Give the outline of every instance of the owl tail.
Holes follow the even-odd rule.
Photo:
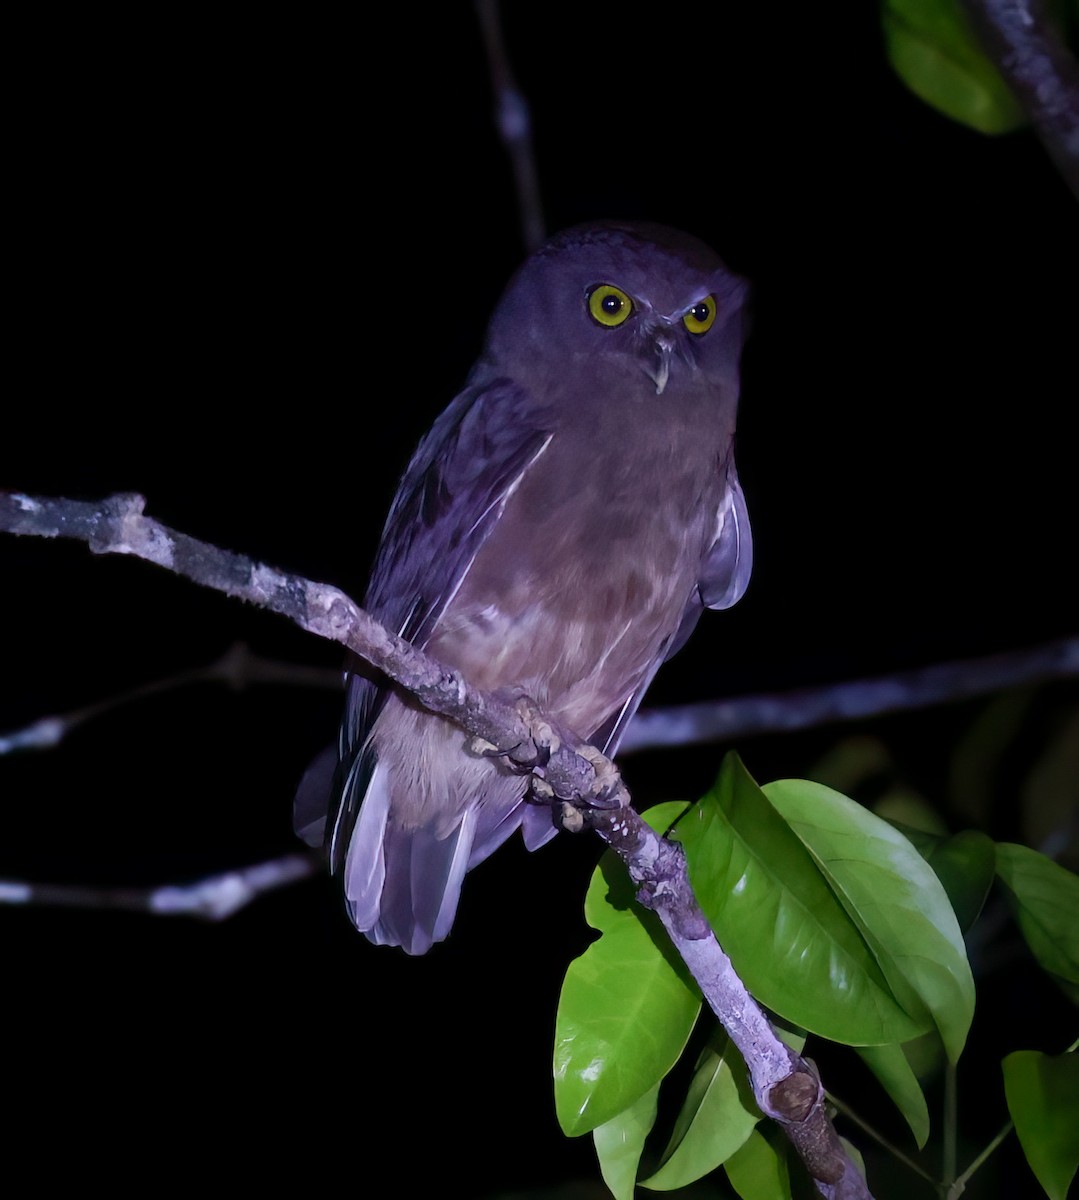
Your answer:
[[[441,838],[429,827],[406,829],[393,822],[390,803],[392,770],[380,763],[375,765],[351,836],[342,871],[346,907],[353,922],[373,943],[401,946],[408,954],[421,955],[447,936],[455,919],[464,875],[498,847],[521,825],[527,849],[535,850],[556,834],[549,810],[530,805],[523,799],[519,780],[502,780],[505,792],[488,792],[463,809],[459,823]]]
[[[459,824],[442,839],[426,828],[405,829],[390,823],[390,772],[379,764],[374,767],[350,841],[343,869],[344,894],[349,914],[356,927],[376,944],[399,945],[409,954],[420,955],[448,935],[456,912],[462,884],[472,854],[476,822],[474,809],[466,809]]]

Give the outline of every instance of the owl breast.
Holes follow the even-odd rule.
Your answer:
[[[455,666],[482,688],[520,687],[560,720],[586,737],[643,684],[676,628],[697,582],[701,562],[713,540],[722,484],[715,450],[705,437],[677,439],[667,427],[645,455],[627,455],[623,438],[607,441],[557,436],[515,491],[439,623],[429,646],[433,656]]]

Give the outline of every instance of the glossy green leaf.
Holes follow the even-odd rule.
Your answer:
[[[741,1148],[726,1161],[724,1168],[733,1187],[742,1200],[790,1200],[792,1194],[786,1156],[778,1152],[772,1143],[758,1131],[754,1130]]]
[[[645,1141],[655,1121],[659,1088],[658,1084],[649,1090],[632,1105],[614,1118],[593,1130],[593,1138],[603,1178],[615,1200],[633,1200],[638,1168]]]
[[[684,844],[693,888],[720,941],[750,992],[770,1009],[810,1031],[846,1044],[871,1045],[907,1041],[932,1027],[932,1015],[902,979],[904,1000],[898,999],[878,959],[892,934],[867,937],[864,918],[854,918],[812,853],[751,778],[735,755],[728,755],[714,789],[679,822],[675,835]],[[875,916],[907,921],[908,913],[888,905],[907,885],[886,863],[894,848],[885,840],[881,852],[886,862],[859,869],[885,890],[875,898]],[[874,840],[862,831],[855,837],[859,859],[873,853]],[[929,877],[933,875],[908,844],[907,851]]]
[[[999,843],[996,849],[996,867],[998,876],[1008,888],[1016,921],[1033,954],[1047,972],[1072,985],[1079,983],[1079,877],[1038,852],[1019,844]]]
[[[658,918],[635,903],[633,885],[616,855],[605,853],[590,883],[585,905],[586,920],[602,934],[566,971],[556,1019],[554,1062],[556,1112],[563,1131],[570,1136],[581,1135],[609,1121],[634,1104],[663,1078],[680,1056],[700,1008],[702,996],[681,959],[676,955]],[[643,815],[657,830],[664,830],[685,805],[673,803],[658,806]]]
[[[930,1012],[953,1063],[960,1056],[973,1018],[975,990],[963,939],[950,901],[933,869],[902,834],[854,801],[819,784],[801,780],[784,780],[767,785],[764,791],[812,855],[817,866],[852,921],[856,924],[894,995],[908,1013]]]
[[[908,1124],[919,1148],[924,1148],[928,1139],[930,1123],[928,1109],[922,1088],[902,1047],[894,1045],[857,1048],[857,1052],[885,1089]]]
[[[950,837],[942,837],[892,822],[910,841],[933,869],[945,890],[954,910],[961,929],[965,932],[976,922],[994,878],[996,852],[993,840],[983,833],[973,830],[963,831]]]
[[[1034,1051],[1017,1051],[1002,1060],[1006,1098],[1016,1131],[1031,1169],[1051,1200],[1065,1200],[1079,1164],[1079,1057],[1074,1053],[1050,1056]]]
[[[947,1059],[939,1033],[935,1029],[918,1038],[902,1044],[902,1050],[916,1078],[921,1081],[937,1077],[945,1068]]]
[[[678,1115],[660,1167],[651,1177],[640,1181],[643,1186],[656,1190],[670,1190],[687,1185],[711,1172],[742,1144],[755,1123],[761,1119],[745,1063],[725,1032],[717,1025],[709,1043],[699,1057],[695,1072]],[[804,1029],[787,1025],[773,1014],[771,1024],[778,1036],[799,1055],[803,1050],[807,1039]]]
[[[761,1117],[754,1099],[744,1060],[725,1034],[718,1032],[702,1052],[660,1167],[652,1176],[641,1181],[642,1185],[654,1190],[666,1191],[686,1186],[717,1168],[744,1143]]]
[[[1027,124],[1024,111],[979,42],[958,0],[883,0],[882,19],[887,55],[894,69],[910,90],[943,114],[984,134],[1001,134]]]

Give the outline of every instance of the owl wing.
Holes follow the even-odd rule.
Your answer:
[[[733,462],[728,465],[726,493],[718,515],[716,539],[702,566],[698,587],[701,606],[712,609],[723,609],[733,606],[743,595],[748,585],[752,569],[752,537],[745,499]],[[677,646],[668,653],[673,654]]]
[[[685,644],[705,608],[721,609],[733,606],[745,592],[752,571],[752,539],[747,508],[734,464],[730,459],[726,469],[726,489],[718,512],[715,540],[702,562],[698,582],[687,603],[680,623],[675,633],[661,649],[647,674],[619,711],[607,719],[593,735],[592,740],[608,757],[614,755],[625,730],[662,663],[671,657]]]
[[[400,485],[387,520],[364,606],[393,632],[422,647],[465,578],[475,558],[520,479],[548,445],[552,435],[547,411],[537,406],[523,389],[505,379],[463,390],[447,408],[418,447]],[[385,699],[385,685],[368,677],[369,668],[355,661],[350,669],[347,696],[330,799],[331,828],[327,846],[332,871],[340,870],[374,764],[364,748],[367,734]]]

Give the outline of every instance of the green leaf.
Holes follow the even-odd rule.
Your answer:
[[[694,892],[745,985],[762,1004],[808,1030],[848,1045],[878,1045],[908,1041],[940,1022],[956,1054],[969,1021],[974,991],[955,919],[935,875],[904,838],[859,806],[818,784],[772,784],[765,795],[734,755],[726,758],[715,788],[678,823],[677,836],[684,843]],[[796,812],[808,803],[810,818],[786,821],[769,798]]]
[[[894,823],[910,841],[933,869],[948,895],[961,929],[966,932],[976,921],[993,881],[996,855],[994,842],[986,834],[973,830],[963,831],[951,837],[941,837]]]
[[[1079,1057],[1072,1053],[1053,1057],[1034,1051],[1019,1051],[1008,1055],[1002,1062],[1007,1103],[1022,1147],[1032,1170],[1051,1200],[1065,1200],[1079,1164]]]
[[[1053,976],[1072,985],[1079,983],[1079,877],[1036,851],[1018,844],[1002,843],[997,845],[996,862],[997,874],[1009,890],[1013,911],[1018,925],[1028,945],[1042,967]]]
[[[857,1048],[857,1052],[885,1089],[908,1124],[919,1148],[924,1149],[929,1133],[929,1115],[925,1097],[920,1084],[901,1045],[893,1045]]]
[[[763,790],[807,848],[842,906],[861,932],[890,988],[907,1012],[930,1011],[952,1062],[961,1054],[973,1016],[975,990],[963,940],[952,906],[936,874],[906,838],[891,826],[850,799],[819,784],[800,780],[785,780],[770,784]]]
[[[718,1032],[702,1052],[660,1167],[652,1176],[641,1181],[642,1185],[654,1190],[665,1191],[683,1187],[706,1175],[720,1165],[743,1144],[762,1116],[755,1102],[744,1060],[724,1033]]]
[[[657,917],[636,905],[633,885],[616,855],[605,853],[591,881],[585,904],[585,919],[602,934],[566,971],[556,1021],[554,1064],[556,1113],[565,1134],[576,1137],[612,1120],[637,1101],[666,1075],[682,1052],[702,1003],[700,992],[681,959],[676,955]],[[678,802],[653,807],[644,817],[661,831],[686,807]]]
[[[633,1200],[638,1167],[645,1140],[655,1121],[659,1087],[658,1083],[616,1117],[593,1130],[593,1138],[603,1178],[615,1200]]]
[[[1028,123],[1024,111],[990,59],[985,55],[958,0],[883,0],[882,19],[887,55],[894,69],[906,85],[924,101],[954,120],[985,134],[1001,134],[1018,128]]]
[[[786,1157],[777,1152],[772,1143],[759,1132],[754,1130],[741,1148],[725,1162],[725,1170],[732,1186],[743,1200],[791,1200],[791,1187]]]

